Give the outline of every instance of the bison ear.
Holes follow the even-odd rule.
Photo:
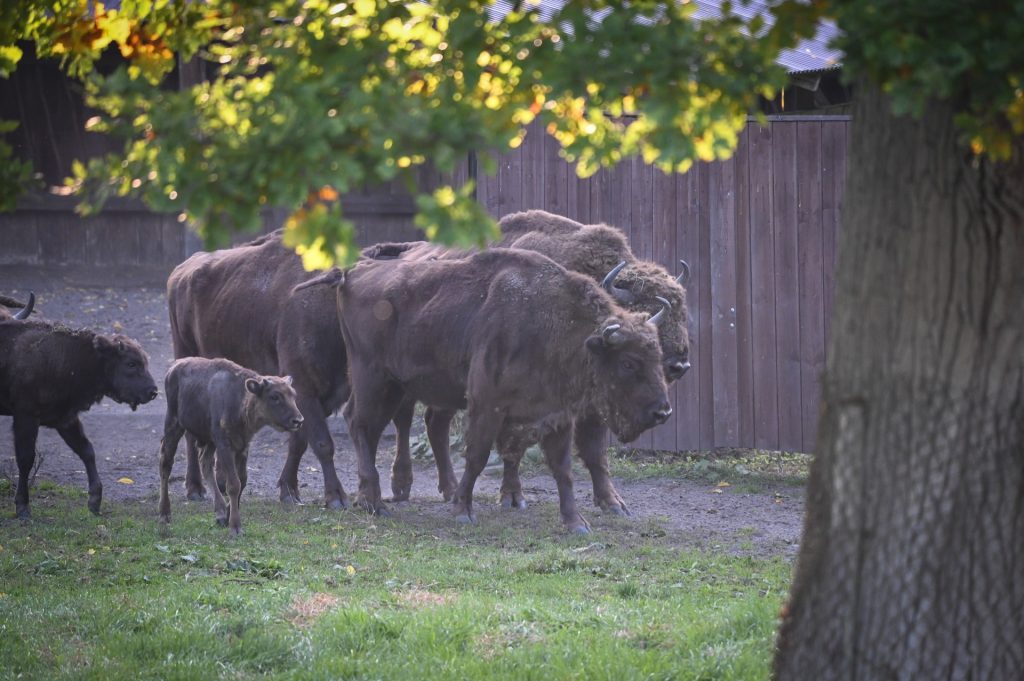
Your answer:
[[[595,334],[589,337],[586,342],[587,349],[596,354],[602,354],[615,347],[622,344],[626,339],[621,329],[621,324],[615,323],[610,323],[603,328],[600,334]]]
[[[285,383],[290,386],[293,384],[293,380],[292,376],[288,375],[287,374],[284,378]]]
[[[117,348],[114,341],[109,337],[98,334],[93,337],[93,343],[94,349],[101,353],[109,353],[117,351]]]
[[[248,392],[258,396],[262,393],[264,386],[263,380],[252,378],[250,378],[245,380],[245,387]]]

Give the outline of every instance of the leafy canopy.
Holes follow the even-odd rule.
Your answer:
[[[834,17],[844,31],[848,71],[871,75],[891,93],[896,110],[917,114],[933,96],[962,100],[960,125],[977,152],[1008,153],[1007,139],[1024,128],[1021,89],[1024,1],[891,0],[782,2],[768,23],[759,17],[747,23],[726,9],[719,19],[695,21],[692,3],[643,0],[572,1],[546,22],[530,1],[500,18],[479,0],[385,1],[124,1],[116,11],[94,1],[44,2],[30,0],[6,4],[0,12],[0,76],[14,69],[21,55],[19,41],[33,41],[38,54],[60,58],[66,71],[86,84],[89,104],[101,113],[87,124],[124,139],[123,153],[75,164],[70,182],[83,199],[84,211],[97,210],[110,195],[138,195],[156,210],[173,211],[194,224],[209,246],[224,244],[232,231],[256,229],[264,206],[286,206],[294,210],[285,227],[288,241],[312,268],[354,259],[353,227],[344,217],[344,192],[401,177],[412,184],[416,169],[428,162],[448,173],[471,151],[481,153],[485,169],[494,167],[493,153],[522,143],[525,125],[538,118],[582,176],[636,154],[667,172],[684,171],[695,161],[727,158],[759,96],[772,96],[785,82],[785,73],[773,63],[780,49],[811,33],[820,17]],[[474,200],[470,185],[442,188],[418,199],[418,222],[431,238],[448,244],[482,244],[494,236],[495,225]],[[165,83],[176,63],[194,59],[205,65],[208,79],[183,89]],[[26,168],[6,163],[0,173],[0,202],[26,176]],[[126,64],[107,76],[95,72],[94,63],[106,49],[118,49]]]

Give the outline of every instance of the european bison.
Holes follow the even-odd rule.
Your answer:
[[[539,209],[506,215],[499,223],[504,237],[496,246],[540,252],[567,268],[599,281],[620,305],[634,311],[653,313],[662,307],[662,299],[671,303],[658,329],[666,380],[670,383],[682,377],[690,367],[685,283],[689,268],[684,264],[683,273],[676,279],[658,264],[637,260],[632,253],[621,230],[605,225],[586,225]],[[604,509],[621,514],[628,514],[628,508],[610,480],[607,456],[608,430],[595,412],[578,414],[575,423],[575,440],[579,454],[591,473],[595,504]],[[440,491],[448,498],[455,485],[448,451],[449,425],[454,412],[428,408],[425,417],[428,435],[438,467]],[[499,446],[505,466],[501,491],[502,505],[508,508],[521,508],[526,506],[518,473],[519,463],[531,439],[521,436],[500,441]],[[363,252],[366,257],[422,261],[465,258],[467,253],[421,242],[382,244]],[[412,465],[401,439],[410,429],[414,404],[406,403],[394,418],[400,440],[392,472],[392,488],[395,499],[407,499],[412,480]]]
[[[26,320],[33,311],[35,300],[34,292],[30,292],[28,302],[24,303],[12,298],[6,296],[0,295],[0,321],[12,319],[19,320]],[[18,313],[12,313],[9,308],[20,308]]]
[[[85,464],[89,488],[88,508],[95,513],[99,512],[102,496],[102,485],[97,472],[93,447],[83,430],[79,415],[106,396],[133,409],[154,399],[158,393],[156,385],[148,370],[148,356],[135,341],[122,335],[106,336],[89,331],[41,321],[8,321],[0,321],[0,414],[13,416],[13,428],[19,479],[15,500],[17,517],[29,518],[28,479],[36,457],[35,445],[39,426],[53,427]]]
[[[337,475],[333,460],[335,448],[325,419],[348,399],[345,350],[338,325],[333,292],[323,286],[292,293],[292,287],[312,277],[303,268],[299,256],[282,245],[279,231],[244,245],[210,253],[197,253],[175,268],[168,281],[167,291],[174,357],[196,356],[228,359],[262,374],[293,376],[297,405],[305,419],[303,427],[290,434],[288,456],[279,479],[281,502],[300,503],[297,476],[300,460],[308,444],[317,455],[324,477],[325,505],[330,508],[346,507],[348,500]],[[185,436],[188,443],[186,489],[189,499],[202,498],[204,491],[196,448],[190,436]]]
[[[193,437],[201,450],[201,464],[206,481],[212,490],[217,523],[229,526],[233,536],[241,533],[239,510],[240,495],[246,484],[248,448],[251,438],[267,424],[278,430],[295,432],[302,426],[303,418],[297,406],[291,377],[263,376],[227,360],[191,357],[174,361],[165,378],[167,409],[161,446],[160,465],[161,480],[159,510],[161,522],[170,523],[170,503],[168,493],[168,482],[179,441],[186,432]],[[225,485],[230,504],[227,509],[214,476],[214,464]]]
[[[454,496],[456,517],[462,522],[472,522],[472,489],[496,439],[504,433],[528,429],[542,442],[559,491],[562,520],[574,531],[585,532],[588,525],[577,510],[572,488],[568,423],[574,414],[596,411],[624,442],[634,440],[641,432],[665,421],[670,413],[655,326],[661,318],[623,311],[593,280],[566,270],[541,254],[511,249],[493,249],[460,259],[428,261],[362,261],[346,272],[334,271],[303,286],[333,282],[337,288],[338,315],[347,352],[352,396],[343,410],[358,457],[360,505],[373,512],[386,513],[374,460],[380,435],[403,401],[410,398],[447,411],[466,407],[466,469]]]

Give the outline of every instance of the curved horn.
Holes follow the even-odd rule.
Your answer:
[[[647,321],[657,327],[662,323],[665,311],[671,309],[671,303],[666,299],[659,296],[654,296],[662,305],[662,309],[650,317]]]
[[[676,279],[677,283],[684,286],[689,282],[690,276],[690,268],[685,260],[680,260],[680,265],[681,263],[683,269]]]
[[[626,305],[632,304],[635,300],[634,296],[627,290],[614,286],[614,281],[617,276],[626,265],[626,261],[622,261],[612,269],[605,277],[602,281],[601,285],[619,304]]]
[[[13,315],[13,319],[20,320],[27,319],[32,312],[34,307],[35,297],[34,292],[29,291],[29,300],[21,311]]]
[[[613,346],[623,342],[622,334],[618,333],[621,326],[621,324],[610,324],[603,330],[602,335],[604,340],[607,345]]]

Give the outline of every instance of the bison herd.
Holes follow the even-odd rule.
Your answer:
[[[267,425],[289,433],[288,455],[278,481],[282,503],[300,503],[297,472],[303,452],[310,447],[322,466],[325,505],[335,509],[354,504],[374,514],[387,515],[376,464],[377,445],[389,421],[397,427],[397,451],[391,474],[392,499],[408,500],[412,483],[409,436],[416,403],[424,404],[426,428],[438,470],[438,488],[460,522],[473,522],[473,487],[495,446],[505,463],[500,500],[506,509],[526,506],[517,470],[528,445],[539,444],[557,484],[562,520],[572,532],[588,532],[588,524],[576,507],[571,470],[572,443],[592,476],[595,504],[618,515],[629,511],[608,476],[608,431],[627,443],[671,416],[666,385],[682,377],[690,366],[685,285],[688,267],[676,278],[659,265],[634,258],[621,231],[606,225],[586,225],[535,209],[501,219],[502,238],[486,251],[453,250],[422,242],[384,243],[365,249],[353,267],[312,276],[276,232],[239,247],[193,256],[173,270],[166,287],[175,360],[165,379],[167,410],[160,452],[160,520],[170,522],[168,481],[179,440],[186,438],[186,494],[190,500],[213,494],[217,521],[240,533],[239,496],[245,486],[248,445],[255,432]],[[40,425],[53,427],[84,462],[89,480],[89,509],[98,512],[102,491],[93,451],[77,415],[106,396],[134,407],[157,397],[146,354],[133,340],[27,319],[32,307],[0,296],[0,414],[12,415],[19,476],[15,507],[20,518],[29,515],[27,479],[35,458],[35,437]],[[358,492],[351,500],[338,478],[326,416],[342,409],[357,454]],[[449,428],[458,410],[465,410],[465,470],[458,481],[449,456]]]

